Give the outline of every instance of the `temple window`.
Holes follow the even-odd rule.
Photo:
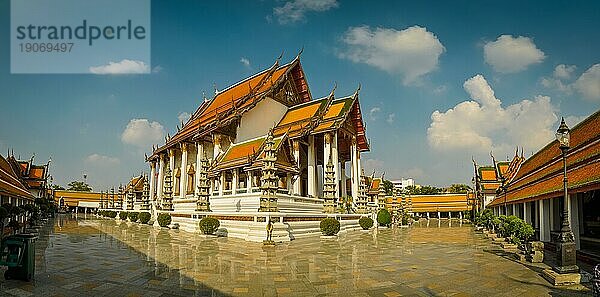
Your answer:
[[[259,170],[256,170],[252,172],[252,187],[260,187],[260,178],[261,178],[260,174],[261,174]]]
[[[228,170],[229,171],[225,171],[225,177],[224,190],[229,191],[227,190],[232,190],[232,186],[233,176],[232,171]]]
[[[245,189],[247,186],[247,173],[242,169],[240,169],[238,173],[238,183],[237,188],[240,189]]]

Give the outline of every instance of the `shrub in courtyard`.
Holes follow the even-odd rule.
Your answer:
[[[374,223],[372,219],[368,217],[361,217],[359,220],[359,224],[362,228],[363,230],[367,230],[371,228],[373,226],[373,222]]]
[[[171,215],[166,213],[160,213],[158,216],[157,220],[158,224],[162,227],[167,227],[171,222]]]
[[[220,225],[220,223],[218,219],[210,217],[205,217],[200,220],[199,225],[200,230],[205,234],[209,235],[215,233]]]
[[[151,214],[148,212],[141,212],[139,215],[139,219],[140,223],[144,224],[148,224],[151,218]]]
[[[119,214],[119,218],[122,220],[126,220],[128,216],[128,213],[124,211],[121,211]]]
[[[138,217],[139,213],[137,212],[130,212],[128,215],[129,220],[132,222],[136,222],[138,219]]]
[[[107,217],[108,216],[110,218],[114,218],[112,219],[116,218],[117,214],[117,212],[115,211],[108,211]]]
[[[340,222],[334,218],[326,218],[320,221],[320,229],[323,234],[327,236],[332,236],[337,234],[340,230]]]
[[[389,226],[391,223],[391,216],[388,210],[384,208],[383,207],[377,214],[377,221],[380,226]]]

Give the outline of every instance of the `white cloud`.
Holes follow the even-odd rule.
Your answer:
[[[387,122],[390,124],[392,124],[394,122],[395,118],[395,113],[392,113],[388,115],[386,121]]]
[[[555,68],[553,72],[553,76],[558,79],[563,79],[567,80],[570,79],[572,74],[576,68],[576,66],[574,65],[570,65],[560,64],[555,67]]]
[[[378,115],[381,110],[381,108],[379,107],[374,107],[369,110],[369,118],[373,121],[375,121],[376,120]]]
[[[181,112],[177,117],[179,121],[185,123],[190,119],[191,115],[190,113],[186,112]]]
[[[366,176],[370,176],[375,170],[377,176],[380,176],[382,172],[384,169],[384,163],[382,160],[376,159],[365,159],[362,163],[364,171]]]
[[[240,61],[245,67],[250,68],[250,63],[249,59],[248,59],[244,57],[243,56],[240,60]]]
[[[590,101],[596,102],[600,102],[600,64],[595,64],[585,71],[575,82],[573,86],[584,98]]]
[[[119,158],[107,156],[95,153],[86,157],[84,160],[85,163],[90,165],[99,166],[105,166],[103,167],[118,165],[120,162]]]
[[[278,7],[273,8],[273,13],[277,18],[279,23],[284,24],[295,23],[304,20],[306,13],[314,11],[317,12],[322,12],[339,6],[338,0],[295,0],[284,3],[285,5]]]
[[[492,67],[496,72],[505,73],[513,73],[522,71],[531,65],[540,63],[545,59],[545,54],[539,49],[536,46],[530,38],[521,36],[516,37],[516,38],[510,35],[502,35],[495,41],[486,43],[484,46],[484,58],[486,63],[492,66]]]
[[[160,123],[146,119],[132,119],[127,125],[121,136],[121,139],[124,143],[136,146],[141,149],[150,149],[152,144],[156,144],[162,141],[165,135],[165,129]]]
[[[588,117],[589,115],[585,116],[569,116],[565,117],[565,121],[568,127],[572,128]]]
[[[572,85],[567,81],[570,80],[574,71],[577,67],[575,65],[571,65],[559,64],[554,69],[552,77],[543,77],[541,80],[541,84],[545,87],[550,89],[554,89],[570,94],[572,91]]]
[[[435,70],[438,66],[440,55],[445,52],[445,48],[435,35],[423,27],[415,26],[402,30],[398,30],[391,28],[380,28],[372,29],[367,26],[349,28],[342,38],[346,48],[338,53],[338,57],[350,60],[356,63],[364,63],[393,74],[401,75],[404,85],[414,84],[421,77]]]
[[[139,74],[150,73],[150,67],[145,62],[141,61],[124,59],[119,62],[110,62],[106,65],[104,65],[93,67],[89,67],[89,71],[94,74]],[[157,71],[160,71],[160,67]]]
[[[467,150],[478,153],[493,151],[500,154],[507,153],[517,146],[521,146],[530,151],[536,151],[553,139],[557,121],[554,107],[551,103],[550,98],[545,96],[537,96],[532,100],[525,99],[503,109],[501,100],[495,97],[494,92],[482,75],[476,75],[465,82],[463,86],[472,100],[462,102],[445,112],[436,111],[432,113],[430,126],[427,131],[427,135],[430,146],[439,151],[450,150]]]

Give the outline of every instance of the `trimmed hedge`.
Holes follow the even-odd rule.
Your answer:
[[[384,208],[379,211],[377,215],[377,222],[378,222],[380,226],[389,226],[391,223],[391,216],[388,210]]]
[[[374,223],[372,219],[368,217],[361,217],[359,220],[359,224],[362,228],[363,230],[367,230],[371,228],[373,226],[373,222]]]
[[[148,212],[141,212],[138,217],[139,217],[139,219],[140,223],[144,224],[148,224],[151,218],[151,214]]]
[[[171,215],[167,213],[160,213],[157,218],[157,221],[160,227],[166,227],[172,222]]]
[[[334,218],[326,218],[320,221],[320,229],[323,234],[327,236],[332,236],[337,234],[340,230],[340,222]]]
[[[502,215],[498,216],[494,215],[491,210],[486,209],[482,212],[475,215],[475,221],[476,225],[485,227],[489,230],[509,239],[512,243],[519,244],[526,242],[534,235],[534,230],[532,226],[516,216],[513,215],[509,216]]]
[[[132,222],[136,222],[138,219],[139,213],[137,212],[130,212],[128,215],[129,220]]]
[[[220,223],[218,219],[210,217],[205,217],[200,220],[199,225],[200,230],[204,233],[202,234],[210,235],[215,233],[218,229],[220,225]]]
[[[117,212],[115,211],[109,211],[108,210],[107,215],[110,218],[114,218],[112,219],[116,218],[117,214]]]
[[[128,213],[124,211],[121,211],[119,214],[119,218],[122,220],[126,220],[128,216]]]

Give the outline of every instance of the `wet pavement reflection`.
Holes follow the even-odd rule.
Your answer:
[[[305,238],[271,247],[238,239],[209,237],[177,230],[165,229],[116,220],[99,219],[92,216],[74,218],[66,215],[55,219],[54,226],[43,229],[37,244],[37,268],[36,279],[30,283],[2,280],[0,288],[0,295],[17,296],[309,296],[327,295],[366,296],[490,296],[544,296],[551,295],[585,296],[587,292],[553,288],[535,271],[502,256],[496,248],[467,226],[452,222],[431,220],[429,224],[421,222],[409,228],[378,229],[367,231],[353,231],[342,234],[336,239]]]

